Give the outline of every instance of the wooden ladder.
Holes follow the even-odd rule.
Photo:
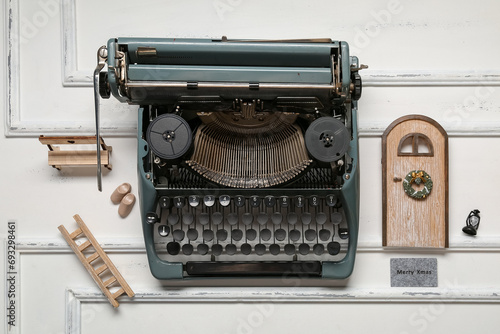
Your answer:
[[[58,228],[69,245],[100,288],[104,294],[115,308],[120,305],[115,299],[125,293],[130,297],[134,297],[134,293],[107,255],[103,250],[79,215],[77,214],[73,216],[79,227],[70,234],[62,224]],[[87,240],[78,245],[74,240],[80,237],[85,237]],[[90,252],[90,256],[86,256],[82,251],[94,248],[95,252]],[[112,274],[104,280],[100,277],[105,273]],[[102,259],[103,264],[94,267],[93,263],[101,262],[97,259]],[[115,287],[120,286],[116,292],[111,292],[111,287]]]

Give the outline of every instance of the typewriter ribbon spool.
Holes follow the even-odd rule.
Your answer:
[[[338,160],[344,156],[349,147],[350,137],[348,131],[343,123],[334,118],[328,117],[321,117],[312,122],[306,131],[305,136],[305,141],[307,149],[313,157],[320,161],[330,163]]]
[[[163,114],[154,119],[150,124],[147,130],[147,141],[154,153],[160,157],[169,160],[179,158],[187,152],[192,142],[192,132],[187,122],[181,117],[175,114]]]

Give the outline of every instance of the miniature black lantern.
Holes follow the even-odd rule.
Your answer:
[[[475,235],[477,234],[477,230],[479,226],[480,221],[479,210],[475,209],[476,210],[471,211],[468,216],[466,220],[466,226],[461,230],[465,233],[471,235]]]

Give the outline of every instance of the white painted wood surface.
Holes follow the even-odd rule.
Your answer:
[[[376,333],[467,333],[471,332],[496,333],[500,325],[500,229],[498,210],[500,179],[496,177],[500,163],[500,84],[499,1],[425,1],[385,0],[354,2],[317,0],[307,1],[192,0],[188,1],[5,0],[1,9],[2,61],[0,86],[5,136],[0,136],[1,168],[0,237],[5,240],[7,220],[16,219],[19,242],[18,318],[20,325],[11,333],[93,333],[115,329],[124,333],[151,332],[162,326],[170,332],[241,333],[301,332]],[[359,107],[361,182],[360,243],[354,274],[346,281],[214,280],[198,282],[159,282],[150,275],[144,252],[138,205],[126,219],[121,219],[109,197],[116,186],[128,181],[137,196],[135,126],[137,109],[111,100],[102,101],[105,142],[113,147],[112,170],[103,176],[103,193],[98,193],[94,170],[70,169],[60,172],[47,165],[46,149],[37,141],[38,134],[93,133],[93,95],[88,79],[95,65],[97,48],[113,36],[152,36],[220,38],[223,34],[231,38],[294,38],[327,37],[349,41],[352,53],[371,68],[361,72],[365,85]],[[437,251],[385,249],[381,247],[381,133],[396,117],[416,112],[434,118],[449,132],[450,249]],[[124,300],[117,313],[112,310],[57,231],[57,225],[71,225],[75,213],[79,213],[139,297],[129,302]],[[393,257],[437,257],[439,288],[414,289],[390,288],[389,263]],[[468,212],[480,208],[482,220],[478,236],[472,239],[461,232]],[[2,250],[0,263],[4,269],[6,259]],[[6,312],[1,312],[2,330]],[[61,268],[56,274],[47,268]],[[0,296],[5,301],[3,287]]]

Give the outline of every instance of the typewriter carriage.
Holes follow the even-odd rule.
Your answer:
[[[145,213],[161,213],[158,200],[163,196],[217,195],[242,196],[247,199],[256,194],[302,195],[335,194],[341,204],[349,232],[348,246],[344,258],[334,261],[300,261],[292,260],[286,262],[295,266],[294,274],[336,279],[349,277],[353,269],[357,238],[359,202],[359,176],[357,142],[357,100],[361,94],[361,80],[357,72],[360,68],[356,57],[349,57],[347,44],[343,42],[318,43],[286,42],[279,43],[244,41],[230,43],[221,41],[187,40],[176,41],[163,39],[111,39],[108,44],[108,65],[107,71],[100,72],[99,91],[104,99],[111,94],[121,101],[140,105],[138,124],[138,152],[139,196],[147,254],[153,275],[160,279],[197,277],[198,273],[189,273],[189,267],[198,264],[166,261],[158,255],[154,238],[156,225],[146,221]],[[229,271],[212,269],[220,266],[208,267],[207,276],[244,276],[236,267],[248,268],[247,275],[277,275],[277,271],[263,272],[263,261],[253,261],[247,266],[236,261]],[[220,163],[209,165],[216,157]],[[215,263],[213,254],[208,263]],[[219,148],[232,146],[224,151]]]

